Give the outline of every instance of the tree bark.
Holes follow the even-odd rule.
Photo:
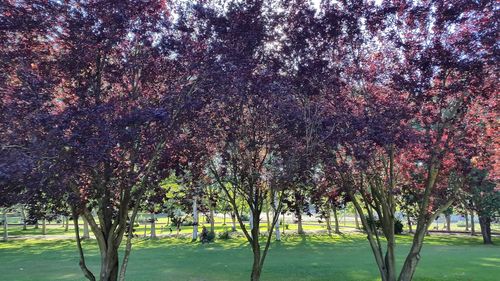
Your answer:
[[[195,241],[197,240],[198,236],[198,212],[197,203],[197,199],[195,196],[193,199],[193,227],[192,240]]]
[[[86,265],[83,249],[81,242],[79,231],[78,219],[78,215],[74,209],[73,210],[73,219],[75,234],[77,245],[77,247],[79,251],[79,256],[80,258],[79,265],[84,274],[84,275],[87,279],[91,281],[95,281],[96,280],[94,274],[90,271]]]
[[[275,194],[273,194],[274,200],[274,206],[273,206],[275,214],[275,216],[278,211],[279,207],[279,199],[277,195]],[[275,223],[275,233],[276,241],[280,241],[281,239],[279,223]],[[279,222],[279,212],[277,215]]]
[[[69,229],[69,216],[65,216],[65,231],[66,233]]]
[[[8,226],[7,215],[7,211],[8,210],[4,209],[3,214],[3,240],[6,241],[8,240]]]
[[[46,220],[44,217],[42,220],[42,235],[46,235]]]
[[[298,223],[298,232],[296,232],[300,235],[303,235],[304,233],[302,222],[302,213],[300,209],[296,212],[296,215]]]
[[[214,213],[214,209],[211,205],[210,210],[210,230],[213,234],[215,231],[215,227],[214,216],[215,218]]]
[[[409,215],[407,215],[407,222],[409,230],[409,233],[413,233],[412,224],[411,219]]]
[[[332,233],[331,220],[331,216],[330,211],[329,209],[326,215],[326,216],[325,220],[326,218],[327,231],[328,235],[331,235]]]
[[[491,218],[488,216],[479,216],[479,220],[481,229],[481,233],[483,238],[483,243],[486,244],[493,244],[491,234]]]
[[[338,217],[337,210],[336,206],[333,206],[333,210],[335,225],[335,232],[336,234],[340,234],[339,226],[339,222]]]
[[[471,219],[471,234],[472,236],[476,235],[475,228],[475,222],[474,211],[471,211],[470,215]]]
[[[451,230],[451,215],[449,214],[445,214],[446,227],[446,231],[450,232]]]
[[[24,205],[21,205],[21,214],[23,222],[23,226],[22,230],[25,231],[23,230],[27,230],[27,228],[26,215]]]
[[[234,210],[231,214],[232,222],[232,232],[236,232],[236,216],[234,212]]]
[[[468,233],[469,229],[469,218],[468,213],[466,210],[464,215],[465,219],[465,231],[467,231]]]
[[[150,237],[154,239],[155,237],[156,239],[156,217],[154,212],[152,212],[151,215],[151,230]]]
[[[83,218],[82,216],[83,222],[84,220],[83,231],[83,235],[82,239],[90,239],[89,226],[87,221],[84,216]]]
[[[356,229],[360,229],[359,221],[358,217],[358,213],[356,209],[355,209],[354,213],[355,217],[355,223]]]

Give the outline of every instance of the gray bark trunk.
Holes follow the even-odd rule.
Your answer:
[[[42,220],[42,235],[46,235],[46,220],[44,217]]]
[[[298,233],[299,235],[303,235],[304,233],[302,222],[302,215],[301,210],[298,210],[296,214],[296,215],[298,222]]]
[[[476,235],[475,228],[475,222],[474,211],[471,211],[470,215],[471,219],[471,235],[474,235],[472,236]]]
[[[152,238],[156,238],[156,217],[154,212],[152,212],[151,215],[151,230],[150,237]]]
[[[83,218],[82,216],[83,222],[84,220],[83,231],[83,237],[81,238],[86,239],[90,239],[89,226],[87,221],[84,216]]]
[[[198,236],[198,214],[197,203],[197,199],[195,196],[193,199],[193,227],[192,240],[195,241],[197,240]]]

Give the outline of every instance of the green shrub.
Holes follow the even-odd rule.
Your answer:
[[[226,230],[227,231],[225,231],[221,233],[220,233],[218,238],[222,240],[227,240],[231,238],[230,233],[230,232]]]
[[[215,239],[215,233],[211,231],[208,231],[206,227],[204,226],[203,225],[202,231],[200,235],[200,240],[203,244],[213,242]]]

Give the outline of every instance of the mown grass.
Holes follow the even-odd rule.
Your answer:
[[[127,276],[131,281],[170,280],[215,280],[219,281],[248,280],[251,266],[251,250],[243,238],[236,238],[204,245],[185,239],[165,238],[156,240],[142,239],[135,239]],[[262,276],[262,280],[318,280],[379,280],[377,270],[369,247],[363,235],[356,234],[349,235],[337,235],[330,237],[325,235],[285,236],[282,242],[273,242]],[[497,281],[500,276],[500,246],[483,246],[479,237],[433,235],[427,238],[422,254],[422,259],[415,277],[416,281],[447,280],[460,280]],[[75,242],[71,240],[57,240],[30,239],[0,242],[0,271],[2,280],[30,280],[49,281],[56,280],[84,280],[78,265],[78,260]],[[84,241],[88,262],[93,270],[97,272],[99,259],[95,241]],[[398,262],[400,266],[411,241],[411,236],[399,236],[397,250]]]

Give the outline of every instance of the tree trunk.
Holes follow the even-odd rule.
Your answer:
[[[21,209],[21,214],[23,222],[23,226],[22,230],[25,231],[23,230],[27,230],[27,228],[26,215],[24,206],[22,204]]]
[[[446,214],[445,216],[446,224],[446,231],[450,232],[451,230],[451,216],[450,214]]]
[[[232,232],[236,232],[236,216],[234,212],[231,213],[232,223]]]
[[[154,212],[152,212],[151,215],[151,230],[150,237],[154,239],[155,237],[156,239],[156,217]]]
[[[407,222],[409,230],[409,233],[413,233],[412,224],[411,219],[409,215],[407,215]]]
[[[193,227],[192,240],[195,241],[197,240],[198,236],[198,212],[197,203],[197,199],[195,196],[193,199]]]
[[[87,221],[84,216],[83,219],[84,223],[83,228],[83,237],[81,238],[86,239],[90,239],[89,228],[89,226]]]
[[[46,235],[46,220],[44,217],[42,220],[42,235]]]
[[[214,216],[215,218],[214,214],[214,210],[212,206],[210,209],[210,230],[213,234],[215,231],[215,227]]]
[[[472,236],[476,235],[475,228],[475,222],[474,211],[471,211],[470,215],[471,221],[471,234]]]
[[[274,200],[274,207],[275,215],[277,215],[278,217],[277,222],[275,225],[275,231],[276,241],[280,241],[281,239],[279,224],[278,222],[279,222],[279,213],[276,214],[277,211],[278,213],[279,203],[279,199],[277,195],[275,194],[273,194]]]
[[[326,222],[328,235],[331,235],[332,234],[331,221],[331,216],[330,211],[329,209],[326,215]]]
[[[249,217],[249,222],[250,234],[253,235],[253,232],[252,231],[254,227],[254,223],[253,214],[250,210]]]
[[[492,243],[491,232],[491,218],[488,216],[479,216],[479,220],[481,229],[481,233],[483,238],[483,243],[486,244],[494,244]]]
[[[69,216],[65,216],[65,231],[66,233],[69,229]]]
[[[100,249],[101,257],[101,262],[100,281],[116,281],[118,278],[118,271],[119,267],[118,258],[118,248],[113,245],[115,241],[110,245]]]
[[[269,206],[266,210],[267,227],[268,232],[271,232],[272,231],[271,226],[269,214]]]
[[[224,211],[223,214],[223,225],[226,226],[226,211]]]
[[[467,231],[468,233],[469,229],[469,218],[468,213],[466,210],[464,215],[465,219],[465,231]]]
[[[8,240],[8,227],[7,214],[7,210],[4,210],[3,213],[3,240],[6,241]]]
[[[258,238],[254,238],[255,243],[252,243],[253,257],[253,262],[251,276],[251,281],[259,281],[260,279],[261,272],[260,259],[261,261],[260,254],[260,248],[258,240]],[[258,235],[254,235],[254,237],[258,237]]]
[[[336,206],[333,206],[333,211],[335,223],[335,232],[336,234],[340,234],[339,226],[339,222],[338,217],[337,210]]]
[[[38,219],[35,223],[35,225],[34,229],[39,229],[39,224]]]
[[[354,213],[355,217],[355,223],[356,229],[360,229],[360,227],[358,217],[358,213],[356,209],[355,209]]]
[[[297,219],[298,223],[298,233],[299,235],[303,235],[304,233],[302,222],[302,215],[301,210],[298,210],[296,214]]]

